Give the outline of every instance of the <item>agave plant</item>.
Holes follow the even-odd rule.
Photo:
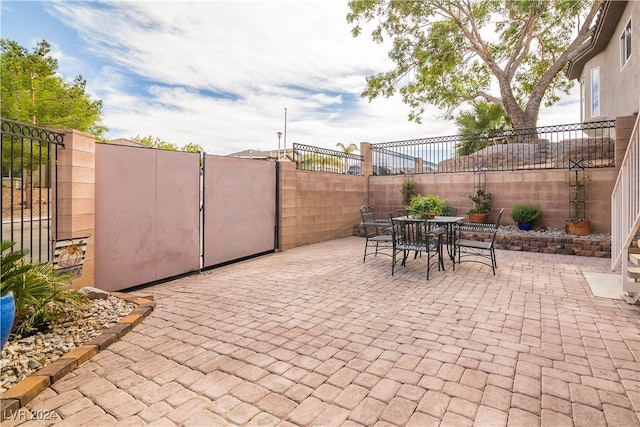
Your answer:
[[[1,270],[0,296],[12,291],[14,295],[16,310],[14,326],[14,330],[19,333],[27,333],[32,330],[37,329],[57,320],[71,318],[80,314],[80,310],[88,301],[85,296],[77,292],[70,290],[70,276],[54,272],[51,263],[37,264],[25,261],[26,251],[22,250],[11,251],[16,242],[2,241],[0,262]]]

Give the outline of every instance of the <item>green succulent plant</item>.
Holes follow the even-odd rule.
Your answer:
[[[86,297],[80,293],[70,290],[70,274],[59,274],[53,271],[52,263],[38,264],[24,261],[28,251],[21,250],[11,251],[16,242],[2,241],[0,245],[1,252],[0,261],[1,268],[0,281],[0,295],[5,295],[12,291],[14,296],[16,310],[13,330],[19,333],[27,333],[33,330],[45,327],[51,322],[81,314],[80,309],[89,302]]]

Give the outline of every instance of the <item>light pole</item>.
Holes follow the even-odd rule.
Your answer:
[[[287,108],[284,108],[284,149],[284,156],[286,161],[286,146],[287,136],[286,132],[287,122]]]
[[[282,134],[282,132],[280,131],[277,132],[278,140],[278,150],[277,159],[279,162],[280,158],[280,142]]]

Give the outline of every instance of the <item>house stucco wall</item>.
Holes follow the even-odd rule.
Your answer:
[[[638,111],[640,104],[640,1],[629,1],[621,17],[605,50],[601,52],[585,63],[580,76],[580,80],[584,85],[584,91],[581,91],[582,121],[594,121],[614,119],[618,116],[630,115]],[[600,116],[591,116],[591,89],[592,85],[591,72],[594,68],[599,68],[600,80]],[[621,43],[620,39],[624,29],[631,18],[632,33],[632,53],[627,63],[621,69]]]

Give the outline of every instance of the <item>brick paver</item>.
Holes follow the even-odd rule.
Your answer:
[[[56,382],[26,405],[25,410],[55,411],[58,425],[157,425],[283,425],[352,426],[359,425],[594,426],[619,425],[640,427],[640,308],[618,300],[595,298],[591,293],[581,271],[608,272],[608,259],[500,251],[495,277],[487,266],[465,262],[453,272],[447,258],[445,271],[433,271],[428,282],[425,277],[424,258],[411,259],[391,277],[389,257],[379,256],[362,261],[363,239],[352,237],[272,254],[144,289],[139,295],[154,295],[157,306],[150,316],[120,340]],[[6,426],[51,424],[40,421],[8,420]]]

